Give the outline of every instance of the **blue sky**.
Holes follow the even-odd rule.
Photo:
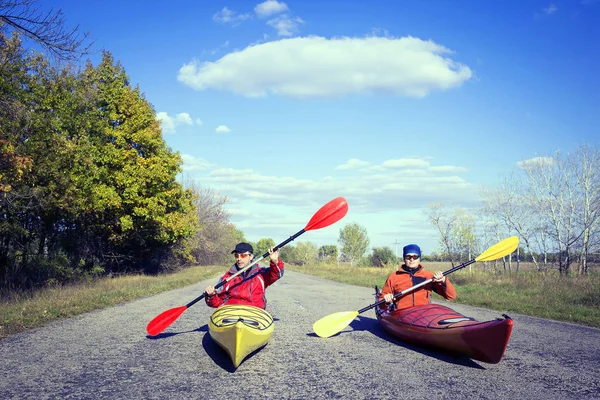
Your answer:
[[[477,207],[480,186],[494,186],[521,161],[573,149],[581,143],[597,144],[600,109],[600,46],[600,0],[543,1],[533,0],[382,1],[180,1],[169,3],[154,1],[112,1],[95,2],[46,0],[43,7],[62,8],[67,23],[89,32],[96,49],[108,49],[124,66],[134,85],[138,85],[161,119],[166,143],[183,156],[185,174],[229,199],[230,218],[252,242],[268,236],[278,243],[302,229],[318,208],[339,195],[348,200],[349,212],[342,221],[325,229],[309,232],[295,240],[336,245],[341,227],[354,221],[366,228],[372,246],[418,243],[426,254],[437,250],[438,237],[422,211],[433,201],[466,208]],[[100,57],[97,53],[90,58],[96,65]]]

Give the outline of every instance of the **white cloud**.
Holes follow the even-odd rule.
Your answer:
[[[555,164],[554,158],[550,157],[535,157],[530,159],[524,160],[516,163],[517,167],[522,169],[538,167],[544,167],[551,166]]]
[[[348,37],[327,39],[323,37],[311,36],[286,39],[254,45],[228,54],[213,62],[192,62],[183,66],[179,71],[178,80],[198,90],[215,89],[226,90],[249,97],[261,97],[269,94],[297,98],[324,98],[354,94],[389,94],[422,98],[436,90],[447,90],[461,85],[473,76],[469,67],[449,58],[452,51],[432,41],[426,41],[412,37],[395,38],[379,37],[352,38]]]
[[[382,164],[384,168],[393,169],[400,169],[415,168],[420,169],[428,168],[430,164],[426,161],[421,159],[411,159],[405,158],[403,159],[387,160]]]
[[[322,178],[310,179],[303,179],[282,175],[271,176],[262,174],[252,169],[217,168],[211,169],[203,179],[203,182],[215,187],[232,199],[240,199],[252,198],[264,205],[282,203],[280,202],[301,204],[307,193],[311,193],[311,197],[319,197],[325,199],[337,193],[342,193],[352,199],[355,207],[360,207],[371,212],[377,212],[396,209],[398,196],[403,197],[403,207],[421,207],[429,202],[462,199],[469,203],[476,201],[471,197],[474,186],[459,175],[467,169],[458,166],[453,167],[457,172],[451,175],[448,174],[450,167],[446,166],[441,171],[434,168],[404,169],[381,168],[377,173],[361,174],[360,168],[371,169],[368,162],[357,159],[350,159],[347,163],[334,168],[338,170],[353,170],[358,173],[348,175],[346,172],[333,177],[325,171]],[[403,192],[419,187],[419,191],[411,190],[407,193]],[[405,166],[411,166],[410,161]]]
[[[354,158],[349,160],[346,163],[335,167],[336,170],[346,170],[357,169],[369,166],[370,164],[369,162]]]
[[[322,171],[321,176],[306,178],[292,177],[281,171],[267,175],[251,168],[235,168],[215,166],[193,174],[199,184],[210,187],[229,199],[226,209],[231,215],[231,222],[244,232],[248,240],[256,241],[264,237],[271,237],[277,242],[298,231],[319,208],[332,199],[343,195],[349,205],[349,213],[339,225],[312,233],[304,239],[320,244],[336,244],[339,230],[345,223],[356,222],[366,227],[373,246],[390,245],[395,239],[417,241],[433,251],[437,232],[431,228],[423,211],[429,203],[440,201],[446,204],[458,204],[465,209],[478,206],[477,187],[461,176],[465,168],[458,166],[433,166],[417,169],[392,169],[383,167],[384,161],[377,163],[351,158],[342,166],[354,166],[358,168],[334,168]],[[451,167],[458,172],[449,174]],[[421,161],[431,159],[425,156]]]
[[[188,125],[193,125],[193,122],[189,114],[187,113],[180,113],[176,115],[175,119],[176,123],[178,123]]]
[[[166,112],[158,112],[156,116],[156,119],[161,121],[161,127],[164,134],[176,133],[175,132],[175,122],[171,117],[170,118]]]
[[[183,161],[183,170],[187,172],[194,171],[202,171],[207,170],[215,166],[213,164],[202,158],[197,158],[193,156],[186,154],[182,154],[181,157]]]
[[[548,14],[549,15],[554,13],[559,9],[554,4],[550,4],[549,6],[543,9],[544,13]]]
[[[254,11],[258,17],[263,18],[276,14],[284,12],[289,10],[287,4],[283,2],[279,2],[275,0],[268,0],[255,6]]]
[[[298,32],[298,25],[305,22],[301,18],[297,17],[293,19],[287,15],[282,15],[270,20],[266,23],[271,26],[277,30],[278,36],[291,36]]]
[[[429,170],[430,172],[449,173],[459,173],[466,172],[470,171],[467,168],[455,166],[439,166],[435,167],[430,167]]]
[[[215,129],[216,133],[227,133],[231,131],[231,129],[225,125],[220,125]]]
[[[238,14],[234,11],[230,10],[226,6],[221,10],[213,15],[213,20],[220,23],[228,23],[236,25],[245,20],[251,17],[251,15],[247,13],[245,14]]]
[[[230,215],[241,216],[247,216],[251,215],[249,211],[247,209],[229,208],[228,207],[227,211]]]
[[[188,113],[180,113],[174,116],[175,117],[170,116],[165,112],[158,112],[156,115],[156,119],[161,121],[161,127],[164,134],[172,134],[176,133],[176,127],[180,125],[184,125],[193,126],[194,122]],[[196,119],[196,125],[200,126],[202,123],[201,119]]]

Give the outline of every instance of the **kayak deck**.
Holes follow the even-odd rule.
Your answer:
[[[383,329],[393,336],[402,340],[416,344],[439,349],[463,355],[476,360],[494,364],[500,362],[507,346],[513,327],[513,320],[506,315],[494,320],[481,322],[457,312],[446,306],[434,304],[428,304],[389,312],[378,307],[376,309],[376,316]],[[376,287],[376,297],[379,294]]]
[[[266,345],[272,335],[274,328],[272,316],[266,311],[258,307],[243,305],[226,305],[217,309],[211,316],[209,322],[209,333],[218,345],[229,355],[236,369],[248,355]]]

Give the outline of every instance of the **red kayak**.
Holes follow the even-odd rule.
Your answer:
[[[463,355],[473,359],[492,364],[499,363],[503,356],[513,328],[513,320],[504,313],[502,318],[484,322],[477,321],[473,318],[467,317],[445,306],[434,304],[430,304],[389,312],[378,307],[375,308],[378,320],[386,332],[401,340],[425,346],[432,347]]]

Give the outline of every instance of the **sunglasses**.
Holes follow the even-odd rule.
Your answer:
[[[410,260],[416,260],[420,258],[419,256],[415,255],[408,255],[404,257],[405,259]]]
[[[239,258],[246,258],[250,256],[250,254],[248,253],[235,253],[234,255],[236,259]]]

